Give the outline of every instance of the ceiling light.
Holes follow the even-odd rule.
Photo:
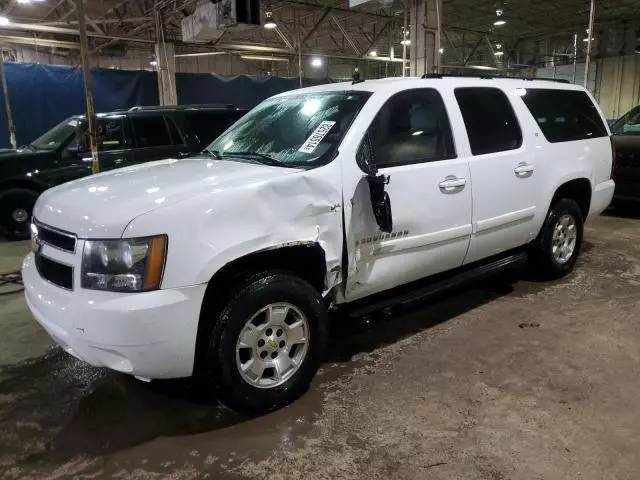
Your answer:
[[[505,18],[504,17],[504,10],[502,9],[497,9],[496,12],[496,17],[497,17],[493,24],[495,26],[501,26],[506,24],[507,23]]]
[[[411,44],[411,41],[409,39],[405,39],[400,42],[401,45],[407,46]]]
[[[242,55],[239,57],[245,60],[261,61],[284,62],[289,62],[289,58],[279,57],[274,57],[263,55]]]
[[[153,60],[154,61],[150,61],[150,65],[153,66],[157,66],[157,61]]]
[[[0,16],[0,26],[6,26],[10,24],[10,20],[5,16]]]
[[[264,25],[263,25],[265,29],[273,29],[277,27],[277,25],[273,19],[272,17],[272,13],[270,9],[267,9],[265,13],[265,21]]]
[[[228,52],[218,51],[212,51],[210,52],[189,53],[183,54],[178,54],[174,55],[176,58],[191,57],[210,56],[226,54]]]
[[[588,36],[587,38],[586,36],[583,40],[583,42],[588,42],[589,40]],[[591,37],[591,40],[592,42],[596,40],[595,39],[594,37]]]
[[[504,55],[504,52],[502,51],[498,51],[494,52],[495,57],[496,56],[500,56]]]
[[[375,50],[373,50],[369,52],[369,55],[373,57],[376,57],[377,55],[377,51]]]
[[[319,58],[313,58],[311,62],[311,65],[314,67],[321,67],[322,65],[322,60]]]
[[[444,48],[440,48],[439,51],[440,54],[443,54],[444,52]]]

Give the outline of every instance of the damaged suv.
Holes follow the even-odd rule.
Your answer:
[[[303,394],[320,365],[327,343],[329,308],[340,308],[356,316],[396,303],[406,303],[530,259],[530,266],[546,278],[559,278],[572,270],[581,247],[584,221],[606,209],[613,194],[611,141],[605,119],[589,93],[579,86],[539,80],[432,76],[324,85],[285,93],[264,101],[214,141],[200,156],[181,160],[167,159],[89,177],[46,191],[34,207],[32,250],[22,265],[27,301],[34,316],[65,351],[89,363],[132,375],[144,380],[195,376],[229,407],[254,414],[279,408]]]

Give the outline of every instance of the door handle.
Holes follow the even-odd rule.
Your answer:
[[[182,158],[186,157],[190,155],[190,152],[180,152],[179,151],[178,156]]]
[[[120,164],[124,163],[124,159],[122,158],[118,158],[114,160],[114,164],[117,165],[122,165]]]
[[[439,183],[439,188],[448,191],[465,186],[466,184],[466,179],[449,176],[444,180]]]
[[[519,176],[519,175],[523,175],[534,171],[534,166],[533,164],[521,163],[514,170],[515,174]]]

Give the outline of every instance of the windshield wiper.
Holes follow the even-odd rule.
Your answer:
[[[206,154],[213,157],[217,160],[222,160],[222,157],[218,150],[210,150],[206,149],[201,152],[204,154]]]
[[[270,155],[257,152],[239,152],[235,151],[233,152],[224,152],[224,156],[237,157],[250,157],[258,159],[262,163],[271,166],[276,166],[278,167],[289,166],[277,160]]]

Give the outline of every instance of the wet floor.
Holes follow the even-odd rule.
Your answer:
[[[267,478],[271,479],[390,478],[415,479],[633,479],[640,470],[640,296],[640,220],[631,217],[600,217],[587,228],[584,251],[576,271],[568,278],[548,284],[502,277],[470,290],[447,295],[429,304],[350,324],[334,316],[331,344],[326,363],[307,394],[295,404],[265,417],[247,419],[216,405],[205,404],[188,382],[178,381],[147,385],[123,375],[89,367],[54,348],[33,321],[19,293],[0,296],[0,479],[114,478],[133,479]],[[3,272],[17,264],[24,245],[1,244]]]

